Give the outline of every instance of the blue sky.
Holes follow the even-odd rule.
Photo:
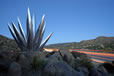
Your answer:
[[[82,40],[86,40],[95,38],[99,36],[114,36],[114,0],[0,0],[0,34],[1,34],[10,38],[12,38],[12,37],[7,26],[7,24],[11,22],[12,21],[14,21],[15,24],[17,24],[17,17],[19,16],[20,19],[23,27],[25,32],[26,30],[26,24],[27,8],[29,7],[31,11],[31,15],[34,13],[36,17],[36,25],[40,25],[39,24],[44,13],[46,18],[45,20],[46,22],[46,29],[44,39],[47,35],[48,36],[49,33],[54,32],[54,33],[50,39],[47,44],[59,43],[68,42],[78,42]]]

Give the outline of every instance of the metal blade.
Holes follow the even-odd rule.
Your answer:
[[[52,32],[44,41],[40,48],[39,47],[39,51],[42,51],[43,49],[43,48],[52,35],[54,33]]]
[[[22,49],[23,49],[21,45],[21,44],[16,37],[14,32],[10,25],[8,23],[8,27],[12,35],[18,46]]]
[[[35,45],[34,48],[37,48],[37,46],[40,46],[41,42],[40,44],[41,39],[40,39],[42,35],[41,36],[44,25],[44,19],[45,17],[43,15],[42,20],[41,22],[35,35],[34,44]]]
[[[35,45],[37,45],[36,50],[38,47],[39,49],[43,38],[43,37],[45,30],[45,26],[44,26],[40,36],[39,39],[38,43]]]
[[[29,50],[31,50],[33,46],[33,27],[31,23],[31,20],[30,11],[28,7],[28,11],[27,22],[27,46]]]
[[[36,29],[35,30],[36,26],[35,24],[37,24],[35,22],[35,18],[34,13],[32,19],[33,31],[33,38],[34,40]]]
[[[21,44],[22,45],[24,46],[22,47],[26,47],[26,46],[25,42],[22,36],[18,30],[13,22],[12,21],[12,25],[16,36],[18,40]]]
[[[26,43],[26,41],[25,34],[22,27],[19,17],[17,18],[18,20],[18,25],[20,32],[22,36]]]

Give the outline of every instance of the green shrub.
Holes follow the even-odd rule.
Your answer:
[[[80,61],[80,66],[88,67],[88,69],[92,68],[92,63],[90,62],[92,62],[90,58],[88,56],[82,55],[81,54]]]
[[[34,56],[33,59],[32,63],[31,66],[32,64],[32,69],[35,70],[42,70],[44,67],[46,63],[46,61],[44,59],[37,56]]]
[[[83,67],[87,67],[88,69],[92,68],[93,64],[92,66],[92,61],[86,54],[77,52],[72,52],[72,54],[75,58],[75,60],[73,64],[73,68],[76,68],[82,66]]]

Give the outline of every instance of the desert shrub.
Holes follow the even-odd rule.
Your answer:
[[[33,67],[30,69],[35,70],[42,70],[44,67],[46,63],[46,61],[44,59],[37,56],[34,56],[32,62],[31,66]]]
[[[75,68],[82,66],[83,67],[87,67],[88,69],[92,68],[93,64],[92,66],[92,61],[86,54],[77,52],[72,52],[72,54],[75,58],[75,60],[73,66]]]
[[[90,58],[89,57],[85,55],[81,55],[80,60],[80,66],[88,67],[88,69],[92,68],[92,63],[90,62],[92,62]]]

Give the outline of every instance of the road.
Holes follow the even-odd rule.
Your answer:
[[[108,49],[107,52],[110,52],[110,53],[101,53],[104,52],[104,50],[90,50],[90,49],[69,49],[70,52],[75,52],[76,51],[76,52],[84,53],[87,54],[88,56],[91,57],[93,61],[98,62],[98,63],[111,62],[114,61],[114,51],[109,51]],[[49,52],[52,52],[52,51],[59,51],[59,49],[52,49],[51,47],[50,49],[48,48],[48,49],[47,48],[44,48],[45,50]],[[105,51],[106,51],[106,50]]]
[[[110,62],[114,61],[114,54],[108,53],[103,53],[93,52],[92,50],[92,52],[85,50],[87,51],[81,50],[83,51],[71,50],[70,48],[70,51],[76,52],[74,51],[87,54],[88,56],[92,58],[92,60],[99,63]]]
[[[92,58],[93,59],[94,59],[104,62],[110,62],[114,61],[114,57],[102,56],[96,55],[92,55],[88,54],[88,56]]]

